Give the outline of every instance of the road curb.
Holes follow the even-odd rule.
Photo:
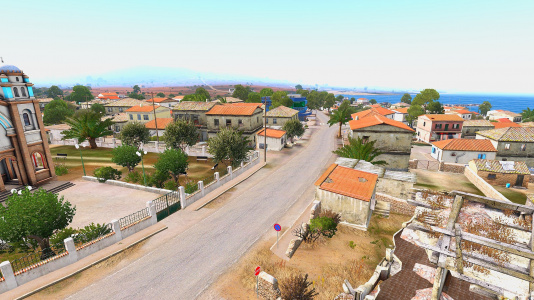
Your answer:
[[[51,282],[34,290],[14,299],[16,300],[23,299],[28,297],[43,290],[56,284],[60,282],[76,275],[104,261],[116,255],[121,253],[126,250],[155,235],[169,228],[166,226],[132,243],[126,247],[122,249],[116,251],[107,256],[100,259],[83,267],[72,273]]]

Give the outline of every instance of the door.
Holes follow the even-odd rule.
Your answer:
[[[516,186],[521,186],[523,185],[524,175],[518,175],[517,178],[515,185]]]

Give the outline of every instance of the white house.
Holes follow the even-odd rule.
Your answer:
[[[410,107],[401,107],[403,108],[399,108],[393,109],[394,113],[393,118],[393,120],[401,122],[407,125],[409,125],[409,123],[406,119],[406,118],[408,115],[408,108]]]
[[[490,140],[482,139],[449,139],[434,142],[432,143],[431,156],[440,162],[451,163],[465,164],[474,159],[488,159],[492,160],[496,158],[497,151]]]
[[[156,136],[157,134],[161,137],[164,133],[167,126],[169,124],[173,122],[173,118],[156,118],[158,119],[153,119],[145,124],[145,127],[149,129],[150,134],[151,138],[152,136]],[[156,123],[157,121],[157,125],[156,127]]]
[[[461,117],[462,119],[467,120],[471,120],[473,116],[473,114],[475,114],[476,113],[463,109],[459,110],[451,110],[445,113],[448,114],[455,114]]]
[[[283,149],[287,141],[286,131],[282,130],[267,128],[267,132],[266,136],[267,142],[267,150],[280,151]],[[260,129],[256,134],[256,145],[257,149],[264,149],[265,137],[265,129]]]

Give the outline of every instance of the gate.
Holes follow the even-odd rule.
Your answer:
[[[158,222],[165,218],[171,214],[181,209],[179,194],[179,192],[171,192],[164,195],[152,201],[155,205],[157,216],[157,220]]]
[[[424,160],[418,160],[416,168],[419,169],[435,170],[436,172],[439,168],[439,163],[438,161]]]

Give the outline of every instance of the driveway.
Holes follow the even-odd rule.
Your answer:
[[[413,145],[411,149],[411,153],[410,158],[412,160],[414,159],[423,160],[438,161],[432,157],[431,154],[431,146],[423,146]]]
[[[227,271],[258,239],[268,231],[272,231],[272,225],[280,219],[301,196],[309,198],[313,196],[314,182],[326,168],[334,146],[335,126],[330,128],[326,125],[314,128],[314,132],[307,144],[301,151],[274,166],[268,165],[229,193],[233,196],[225,200],[222,206],[212,209],[208,208],[197,211],[180,211],[162,221],[168,225],[169,229],[150,239],[143,247],[145,254],[109,275],[104,274],[99,279],[91,278],[88,286],[71,294],[67,299],[105,299],[111,297],[115,299],[195,299],[223,273]],[[322,124],[326,123],[327,117],[318,112]]]

